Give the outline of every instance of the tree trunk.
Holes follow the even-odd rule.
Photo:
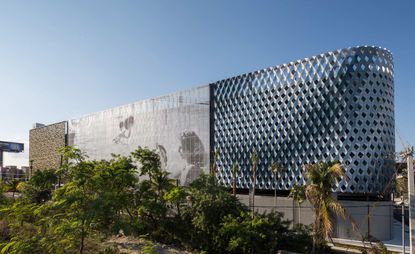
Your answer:
[[[84,230],[85,232],[84,225],[85,223],[86,222],[82,221],[81,236],[80,252],[80,254],[83,254],[84,244],[84,237],[85,239],[84,234]]]
[[[315,218],[313,228],[313,238],[312,253],[315,254],[316,248],[317,236],[319,228],[319,213],[317,210],[315,213],[316,218],[315,216]]]
[[[233,194],[236,198],[236,178],[234,175],[233,180]]]
[[[253,183],[252,200],[252,216],[254,216],[255,208],[255,196],[256,180],[256,163],[254,163],[253,166]]]
[[[275,172],[274,185],[275,183],[274,194],[274,205],[276,211],[277,209],[277,180],[276,182],[277,178],[277,172]]]
[[[178,202],[177,207],[177,213],[179,218],[181,219],[181,213],[180,209],[180,205]]]
[[[313,230],[313,240],[312,249],[312,253],[314,254],[316,253],[317,241],[317,230]]]

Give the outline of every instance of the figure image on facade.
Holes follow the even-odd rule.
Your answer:
[[[119,123],[119,129],[120,133],[113,139],[113,142],[117,144],[127,143],[125,140],[129,139],[131,135],[133,124],[134,126],[134,118],[133,116],[129,116],[129,117]]]
[[[184,159],[186,164],[180,171],[173,174],[172,177],[179,180],[181,185],[185,186],[189,184],[193,181],[198,178],[203,171],[203,167],[205,164],[205,150],[203,144],[201,140],[195,132],[191,131],[184,131],[180,137],[180,146],[178,151],[182,159]]]
[[[159,156],[160,158],[160,164],[162,169],[165,170],[167,169],[167,164],[168,160],[167,156],[167,152],[164,146],[160,145],[161,144],[156,144],[156,152]]]

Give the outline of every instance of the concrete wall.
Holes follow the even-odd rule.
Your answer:
[[[53,169],[57,169],[60,165],[61,161],[61,155],[57,152],[59,148],[65,147],[66,122],[58,123],[30,130],[29,139],[29,160],[32,164],[32,171],[41,170]]]
[[[299,208],[298,204],[290,198],[284,197],[277,197],[277,204],[276,209],[274,205],[275,201],[274,196],[265,196],[255,195],[255,211],[259,213],[265,213],[273,210],[277,210],[279,212],[283,212],[286,219],[294,221],[294,223],[310,224],[313,223],[313,213],[311,209],[308,200],[301,204],[301,208]],[[249,202],[248,195],[237,195],[241,202],[248,206]]]
[[[371,201],[341,201],[342,206],[343,205],[359,227],[360,234],[354,231],[349,220],[345,220],[339,216],[337,219],[336,234],[338,238],[356,239],[361,240],[362,237],[372,236],[379,240],[389,240],[392,238],[393,226],[393,206],[391,201],[381,201],[377,202]]]
[[[379,202],[353,201],[340,201],[340,202],[347,212],[354,220],[358,226],[360,233],[353,231],[350,220],[341,218],[341,217],[336,218],[333,233],[334,237],[349,239],[362,240],[362,236],[367,236],[368,232],[372,236],[379,240],[389,240],[392,238],[393,214],[393,208],[392,203],[387,201]],[[308,201],[306,201],[299,206],[293,199],[285,197],[278,197],[276,209],[274,205],[275,200],[273,196],[261,196],[257,195],[255,198],[255,210],[260,213],[268,212],[274,209],[280,212],[283,212],[285,218],[291,220],[295,223],[312,224],[314,219],[314,214]],[[238,195],[239,198],[244,204],[249,205],[249,200],[248,195]]]

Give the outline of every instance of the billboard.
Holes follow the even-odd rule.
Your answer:
[[[24,151],[24,144],[22,143],[9,142],[5,141],[0,141],[0,151],[6,152],[19,153]]]
[[[128,155],[139,146],[146,147],[156,151],[160,156],[162,167],[170,173],[170,177],[179,180],[180,184],[186,185],[198,177],[202,171],[208,172],[209,168],[210,132],[209,118],[210,114],[209,85],[160,97],[146,100],[107,110],[84,117],[68,121],[68,144],[77,147],[87,154],[91,160],[110,159],[112,154]]]

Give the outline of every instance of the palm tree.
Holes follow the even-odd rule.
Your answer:
[[[292,198],[298,203],[299,207],[299,219],[298,224],[301,224],[301,205],[306,199],[306,187],[303,185],[295,185],[291,190],[289,196],[290,197]]]
[[[252,154],[251,160],[252,162],[253,176],[252,176],[253,178],[252,183],[253,181],[252,188],[252,216],[254,216],[255,204],[255,197],[256,179],[256,175],[257,167],[258,157],[256,152],[255,150]]]
[[[333,228],[332,215],[340,215],[344,218],[348,217],[351,221],[353,230],[357,230],[357,225],[351,217],[347,215],[346,211],[336,199],[332,195],[338,179],[346,176],[340,163],[335,161],[326,163],[322,162],[317,164],[305,165],[306,173],[306,177],[308,184],[305,191],[306,197],[310,202],[315,216],[313,226],[313,254],[316,248],[322,246],[327,238],[330,238]]]
[[[274,192],[274,204],[276,210],[277,204],[277,175],[282,172],[283,168],[280,164],[276,163],[272,163],[269,169],[274,175],[274,185],[275,183]]]
[[[12,198],[14,199],[16,191],[17,191],[19,183],[20,183],[20,180],[13,178],[14,179],[9,180],[11,179],[8,180],[9,190],[10,191],[12,192]]]
[[[215,176],[215,178],[218,171],[217,161],[219,160],[219,151],[217,149],[214,151],[213,158],[213,163],[212,165],[211,174]]]
[[[239,170],[239,165],[236,163],[234,163],[232,168],[233,184],[233,195],[236,196],[236,180],[237,174]]]

